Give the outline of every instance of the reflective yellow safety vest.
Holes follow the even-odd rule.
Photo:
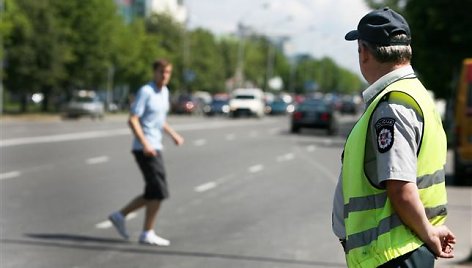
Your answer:
[[[408,227],[404,225],[395,213],[384,189],[377,188],[369,181],[364,172],[365,145],[370,118],[382,98],[394,99],[396,103],[404,103],[417,110],[424,119],[423,135],[417,154],[417,187],[429,221],[434,225],[444,224],[447,212],[446,207],[447,200],[444,168],[446,161],[447,147],[446,136],[442,126],[441,119],[429,94],[417,78],[407,78],[395,82],[383,90],[373,101],[351,131],[345,145],[342,171],[344,206],[344,219],[346,231],[346,260],[349,267],[376,267],[390,260],[405,254],[420,247],[423,243]]]

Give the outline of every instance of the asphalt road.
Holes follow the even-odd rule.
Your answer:
[[[322,131],[303,131],[298,136],[288,133],[288,119],[284,117],[267,117],[263,119],[239,119],[188,117],[170,117],[169,122],[187,139],[183,147],[175,147],[167,137],[164,156],[172,198],[165,202],[158,217],[156,228],[157,233],[171,241],[171,247],[161,248],[141,245],[137,243],[143,220],[143,211],[128,216],[127,224],[132,240],[122,241],[106,219],[108,215],[142,191],[142,179],[130,151],[131,135],[124,116],[102,121],[81,120],[77,121],[19,122],[15,121],[1,122],[0,219],[0,267],[16,267],[228,267],[345,267],[344,255],[331,230],[331,201],[340,166],[340,156],[345,137],[356,118],[344,116],[340,136],[329,137]],[[460,238],[456,249],[458,258],[454,261],[440,262],[438,267],[455,267],[455,262],[468,257],[471,247],[472,188],[449,186],[450,219],[449,225]]]

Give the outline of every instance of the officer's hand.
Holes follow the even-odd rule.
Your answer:
[[[449,230],[447,226],[443,225],[441,226],[434,226],[431,234],[430,235],[430,240],[427,244],[437,257],[442,258],[452,258],[455,256],[453,251],[456,240],[455,235]]]

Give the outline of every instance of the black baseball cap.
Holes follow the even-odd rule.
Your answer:
[[[375,10],[369,13],[362,18],[359,23],[356,30],[350,31],[345,35],[345,39],[349,41],[360,39],[376,45],[384,46],[399,45],[409,45],[411,40],[411,35],[409,26],[406,20],[399,14],[387,7],[381,9]],[[409,40],[401,41],[392,41],[391,37],[398,34],[406,34]]]

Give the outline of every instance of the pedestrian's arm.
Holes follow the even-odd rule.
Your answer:
[[[182,145],[184,142],[184,138],[178,133],[166,122],[165,121],[163,128],[166,133],[173,139],[174,143],[178,146]]]
[[[128,121],[128,125],[129,125],[133,133],[138,140],[143,146],[143,152],[145,155],[152,156],[156,156],[157,152],[156,151],[146,138],[142,129],[141,124],[137,115],[131,114]]]
[[[387,193],[394,209],[404,224],[406,225],[417,234],[420,239],[432,250],[437,257],[446,258],[450,258],[454,257],[452,244],[455,244],[455,235],[445,226],[433,226],[429,221],[426,215],[424,207],[419,197],[418,189],[415,183],[397,180],[387,180],[386,185]]]

